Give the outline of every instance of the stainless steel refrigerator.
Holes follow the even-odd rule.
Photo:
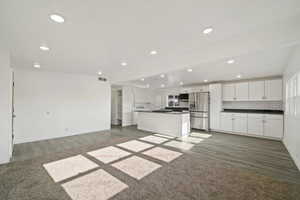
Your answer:
[[[189,96],[189,105],[191,124],[191,128],[204,130],[209,131],[210,129],[209,114],[210,116],[209,109],[210,99],[209,92],[198,92],[194,93],[190,93]]]

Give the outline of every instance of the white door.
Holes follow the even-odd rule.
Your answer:
[[[264,81],[253,81],[249,82],[249,100],[256,100],[254,101],[260,100],[264,100]]]
[[[282,81],[281,79],[278,79],[274,80],[266,80],[265,83],[265,94],[266,100],[278,101],[282,100],[282,95],[283,91],[282,86]]]
[[[223,100],[226,101],[234,101],[235,99],[235,84],[224,84],[223,87]]]
[[[248,134],[258,135],[263,136],[263,116],[259,117],[253,116],[255,117],[248,115]]]
[[[244,82],[240,83],[236,83],[235,86],[235,94],[236,100],[240,101],[244,101],[249,100],[249,83],[247,82]]]
[[[231,132],[233,131],[233,118],[232,114],[226,113],[222,113],[221,116],[221,129],[222,131]]]
[[[242,133],[247,133],[247,117],[234,117],[233,124],[233,132]]]

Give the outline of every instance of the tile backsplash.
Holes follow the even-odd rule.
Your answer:
[[[283,102],[281,101],[243,101],[223,101],[223,109],[248,109],[267,110],[283,110]]]

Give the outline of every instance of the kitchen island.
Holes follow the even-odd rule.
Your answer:
[[[170,112],[148,111],[139,111],[138,114],[137,127],[138,129],[155,133],[163,134],[176,137],[180,137],[189,135],[190,131],[190,113],[188,112]]]

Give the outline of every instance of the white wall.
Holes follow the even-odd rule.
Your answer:
[[[284,73],[284,77],[285,99],[285,129],[283,142],[290,153],[295,162],[300,170],[300,111],[300,55],[300,46],[295,48],[295,49],[291,57],[288,65]]]
[[[111,89],[109,83],[98,81],[97,77],[80,75],[75,75],[35,71],[15,70],[15,112],[16,116],[15,125],[15,143],[21,143],[35,141],[72,135],[86,133],[103,130],[110,129]]]
[[[129,86],[123,86],[122,89],[122,126],[126,126],[133,125],[134,123],[134,114],[135,106],[138,105],[146,105],[151,109],[157,109],[161,108],[162,104],[161,95],[160,90],[155,90],[147,88],[140,88]]]
[[[0,164],[4,163],[9,162],[12,152],[12,144],[11,146],[12,140],[12,111],[12,75],[12,70],[10,67],[9,58],[9,54],[7,50],[5,49],[0,48]]]

